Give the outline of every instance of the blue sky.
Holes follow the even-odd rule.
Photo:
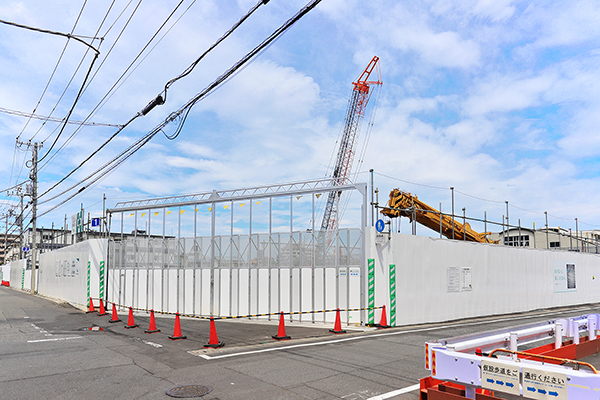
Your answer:
[[[542,227],[546,210],[550,215],[550,224],[575,229],[574,217],[580,221],[579,229],[599,228],[600,163],[600,4],[593,1],[546,1],[436,0],[416,2],[324,0],[248,66],[193,109],[180,135],[173,141],[160,134],[110,175],[65,205],[42,218],[40,225],[59,225],[79,209],[81,202],[92,215],[101,215],[102,194],[106,194],[109,207],[122,200],[193,193],[324,178],[342,123],[352,84],[374,55],[379,55],[383,82],[376,116],[364,161],[355,160],[356,181],[369,181],[368,169],[373,168],[381,202],[394,187],[417,194],[422,201],[450,211],[451,186],[455,187],[456,213],[465,208],[468,216],[501,221],[508,200],[511,223]],[[254,0],[230,1],[186,0],[170,22],[182,16],[158,44],[153,43],[90,121],[122,125],[139,111],[254,4]],[[0,108],[47,116],[65,117],[92,59],[88,53],[61,101],[56,104],[83,57],[86,46],[71,40],[41,102],[35,107],[66,43],[66,38],[0,25]],[[304,1],[272,0],[253,15],[235,33],[206,57],[190,75],[170,86],[167,103],[129,125],[116,139],[73,176],[72,185],[160,123],[304,6]],[[143,0],[121,36],[116,38],[138,2],[117,0],[99,32],[104,38],[94,70],[102,65],[75,108],[72,119],[81,121],[95,107],[174,8],[177,2]],[[0,185],[3,189],[28,178],[24,161],[32,155],[15,148],[15,139],[44,141],[43,156],[56,136],[56,123],[42,123],[0,111]],[[71,32],[85,1],[8,1],[0,5],[0,19],[60,32]],[[40,193],[70,171],[114,132],[114,127],[84,127],[40,172]],[[73,33],[93,37],[107,11],[110,2],[87,1]],[[349,213],[342,223],[356,227],[356,213]],[[298,227],[310,224],[310,214],[299,215]],[[76,128],[70,124],[58,142],[57,148]],[[242,230],[247,221],[241,213],[235,222]],[[3,213],[14,198],[10,197],[4,199]],[[40,206],[42,211],[61,199]]]

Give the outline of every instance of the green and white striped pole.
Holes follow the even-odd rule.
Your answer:
[[[88,261],[87,268],[87,307],[89,307],[90,295],[90,288],[91,270],[91,263],[92,262]]]
[[[368,308],[369,306],[368,315],[368,324],[374,324],[374,318],[375,296],[375,259],[368,259]]]
[[[396,281],[395,264],[390,264],[389,269],[389,274],[390,296],[390,326],[396,326]]]
[[[104,296],[105,276],[105,263],[104,261],[100,261],[99,270],[99,297],[104,300]]]

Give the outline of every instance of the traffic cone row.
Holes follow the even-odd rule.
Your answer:
[[[220,342],[217,335],[214,317],[210,317],[209,342],[203,346],[206,348],[219,348],[224,346],[224,342]],[[290,336],[286,334],[284,312],[281,311],[278,331],[277,335],[271,337],[276,340],[291,340]],[[188,338],[182,334],[179,313],[176,313],[173,335],[168,337],[171,340],[176,340]],[[337,308],[334,328],[329,330],[331,333],[338,334],[347,333],[342,329],[341,324],[340,309]],[[145,332],[149,334],[160,332],[157,328],[153,308],[150,311],[150,320],[149,327]],[[379,328],[390,328],[391,326],[387,325],[387,315],[385,305],[383,305],[380,323],[376,325]],[[132,307],[129,307],[128,323],[124,328],[129,329],[139,327],[139,325],[135,324]],[[112,306],[112,319],[108,322],[113,323],[121,321],[118,316],[115,302]],[[105,309],[102,299],[100,299],[100,304],[99,315],[108,315]],[[96,312],[93,303],[92,298],[90,297],[88,313]]]

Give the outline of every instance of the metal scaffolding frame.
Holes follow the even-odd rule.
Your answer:
[[[162,241],[162,265],[170,265],[181,261],[168,259],[172,249],[164,249],[167,243],[165,232],[165,215],[163,211],[163,226],[162,239],[153,239],[150,231],[151,211],[156,209],[179,208],[177,239],[178,252],[194,261],[195,265],[210,261],[210,315],[219,315],[221,300],[218,301],[219,309],[215,309],[215,298],[220,298],[221,294],[216,292],[215,281],[216,267],[215,269],[216,250],[221,261],[224,255],[229,255],[233,266],[234,253],[241,255],[240,246],[249,246],[250,256],[257,253],[255,239],[260,240],[261,235],[252,231],[252,200],[268,199],[269,215],[268,234],[269,240],[268,253],[268,303],[271,308],[271,252],[275,246],[277,251],[281,252],[281,235],[289,235],[290,253],[294,246],[301,246],[308,241],[308,247],[312,246],[310,260],[302,260],[299,267],[311,267],[312,293],[311,305],[315,305],[315,286],[316,242],[326,240],[327,235],[322,231],[315,231],[315,199],[322,194],[331,192],[358,191],[362,196],[360,224],[358,241],[351,237],[350,231],[341,239],[336,228],[334,246],[345,246],[357,251],[360,246],[360,307],[364,308],[364,295],[365,291],[364,272],[366,267],[364,229],[367,223],[367,183],[341,183],[335,178],[324,179],[240,189],[213,191],[204,193],[120,202],[107,211],[111,222],[113,215],[121,214],[121,242],[123,242],[123,213],[132,211],[135,215],[134,239],[139,239],[137,232],[137,211],[148,211],[147,255],[141,254],[133,248],[134,260],[132,265],[125,258],[125,253],[121,251],[119,265],[133,268],[132,299],[139,295],[135,289],[135,281],[139,285],[140,277],[135,275],[139,262],[150,262],[151,254],[158,245],[150,242]],[[216,234],[216,206],[221,203],[232,204],[239,201],[250,201],[250,221],[248,235],[248,243],[239,243],[241,235],[234,235],[232,212],[229,240]],[[196,230],[196,213],[194,213],[193,246],[188,246],[185,238],[181,239],[181,208],[187,206],[196,207],[203,204],[210,205],[210,237],[198,238]],[[304,232],[294,231],[293,220],[293,197],[312,195],[312,230]],[[272,199],[290,197],[289,231],[277,233],[272,231]],[[290,310],[293,306],[292,291],[297,290],[302,291],[302,269],[299,268],[298,287],[293,288],[292,282],[295,268],[294,257],[290,255],[289,276]],[[248,269],[248,312],[254,294],[258,309],[259,287],[253,290],[252,279],[259,280],[259,269],[254,273]],[[185,272],[178,264],[177,269],[177,291],[185,285]],[[146,299],[154,301],[154,291],[150,292],[148,288],[149,277],[146,277]],[[193,271],[193,301],[196,306],[196,267]],[[326,300],[325,285],[325,266],[323,266],[323,304]],[[197,239],[209,239],[211,244],[199,246]],[[281,272],[278,272],[277,292],[281,291]],[[229,307],[231,312],[233,290],[229,291]],[[232,268],[229,268],[229,284],[233,285]],[[365,322],[364,311],[360,312],[360,321]],[[119,293],[119,300],[123,299],[125,305],[125,293]],[[339,302],[339,288],[336,287],[336,302]],[[162,287],[162,299],[169,296]],[[200,248],[203,252],[209,249],[209,254],[198,254]],[[350,287],[345,288],[348,302]],[[273,241],[275,237],[279,238],[279,247]],[[123,249],[130,248],[125,243],[121,243]],[[200,272],[200,286],[202,282],[202,266]],[[160,275],[164,282],[164,267]],[[181,307],[177,296],[177,310]],[[219,270],[218,275],[219,282],[222,277]],[[351,272],[346,269],[347,279]],[[238,292],[237,297],[238,306],[240,301]],[[302,297],[298,307],[302,307]],[[347,312],[347,321],[351,318]],[[279,302],[282,294],[278,293]],[[192,251],[184,247],[192,247]],[[137,240],[132,246],[137,246]]]

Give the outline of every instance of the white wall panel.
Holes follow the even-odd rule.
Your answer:
[[[90,267],[89,297],[99,298],[100,289],[100,262],[105,263],[106,258],[107,240],[103,239],[93,239],[49,252],[41,253],[39,257],[38,292],[47,296],[61,299],[84,308],[88,300],[88,262]],[[25,278],[26,289],[31,287]]]
[[[374,229],[369,227],[366,234],[367,242],[367,258],[375,259],[375,305],[380,306],[384,304],[388,307],[388,323],[390,302],[389,291],[389,264],[396,264],[397,325],[443,321],[488,315],[512,313],[552,307],[600,302],[600,259],[598,255],[559,251],[552,251],[456,241],[393,233],[391,241],[383,245],[374,244]],[[447,272],[449,267],[471,268],[472,291],[448,292]],[[576,289],[559,293],[554,290],[555,264],[563,268],[568,264],[575,264]],[[381,312],[377,311],[375,321],[379,321]]]

